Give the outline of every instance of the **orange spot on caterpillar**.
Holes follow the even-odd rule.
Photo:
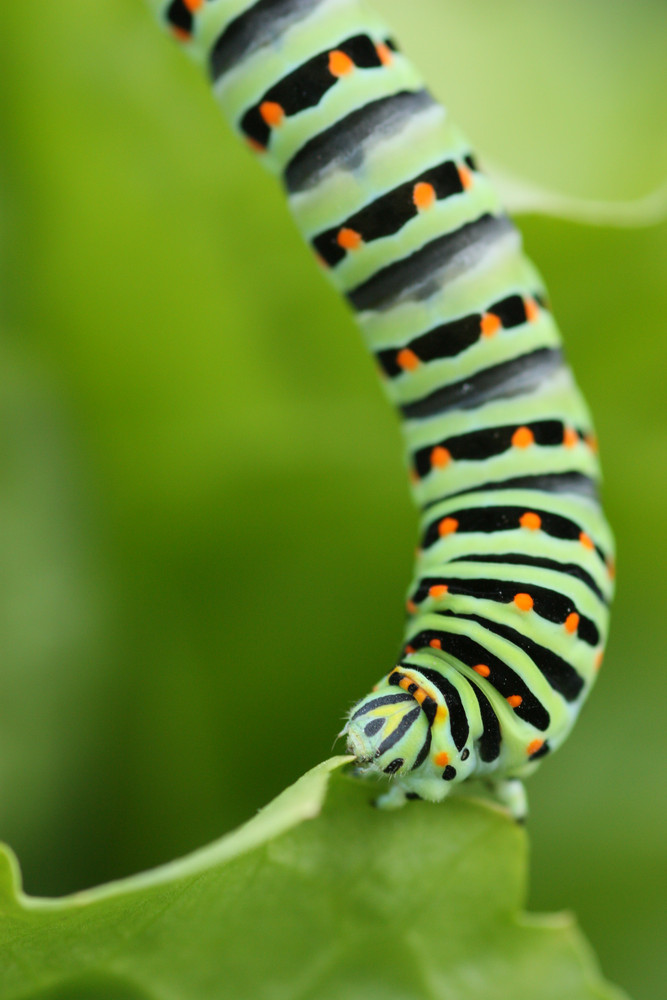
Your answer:
[[[329,62],[328,67],[331,74],[335,77],[339,78],[352,72],[355,68],[355,64],[349,56],[340,50],[335,50],[329,53]]]
[[[596,653],[594,661],[595,670],[599,670],[601,668],[604,656],[604,652],[601,650]]]
[[[442,537],[455,533],[458,529],[459,523],[455,518],[447,517],[440,521],[438,528],[439,535]]]
[[[415,648],[409,645],[408,644],[405,648],[405,652],[408,656],[409,655],[415,652]]]
[[[408,688],[414,683],[409,677],[405,676],[399,682],[399,687],[407,691]]]
[[[378,690],[379,688],[379,684],[376,684],[372,686],[372,691],[374,692]]]
[[[339,246],[347,251],[352,251],[358,249],[363,242],[361,234],[356,231],[349,228],[342,228],[337,235],[337,242]]]
[[[490,669],[487,665],[483,664],[479,664],[472,667],[474,668],[471,668],[481,676],[487,678],[490,674]]]
[[[420,482],[420,476],[414,468],[410,469],[409,476],[410,481],[414,486]]]
[[[413,351],[407,348],[404,348],[398,352],[396,359],[398,365],[404,370],[415,370],[420,364],[420,359]]]
[[[473,186],[474,180],[472,173],[467,166],[459,165],[457,168],[461,183],[464,190],[468,190]]]
[[[506,701],[512,708],[516,708],[520,706],[523,702],[523,698],[519,695],[513,695],[508,697],[507,697]]]
[[[410,600],[406,601],[406,607],[407,611],[411,614],[415,614],[418,610],[417,606],[414,601]]]
[[[512,436],[511,442],[514,447],[523,449],[529,447],[534,444],[535,441],[533,433],[528,427],[522,426],[517,429]]]
[[[382,65],[389,66],[393,61],[394,56],[390,48],[385,43],[377,43],[376,48],[377,53]]]
[[[434,756],[434,761],[437,767],[446,767],[449,763],[450,759],[448,754],[444,751],[439,753]]]
[[[481,329],[481,335],[486,338],[489,338],[495,335],[498,331],[502,329],[502,322],[498,316],[492,313],[486,313],[482,315],[480,327]]]
[[[192,37],[191,33],[180,27],[175,25],[170,26],[172,35],[179,41],[185,43],[189,42]]]
[[[429,588],[429,596],[436,599],[440,599],[446,595],[448,591],[448,586],[443,584],[439,585],[434,585]]]
[[[430,459],[432,468],[443,468],[447,466],[451,460],[451,454],[447,449],[441,446],[436,446],[431,453]]]
[[[593,453],[597,454],[599,449],[597,436],[593,433],[589,433],[584,438],[585,442]]]
[[[575,429],[567,427],[564,431],[563,440],[563,445],[568,448],[573,448],[579,443],[579,435]]]
[[[519,521],[521,527],[526,529],[535,531],[541,529],[541,519],[539,515],[533,512],[527,512],[522,515]]]
[[[438,649],[442,649],[442,643],[440,639],[435,638],[431,640],[430,639],[429,645],[433,648]]]
[[[251,137],[246,137],[246,141],[248,145],[254,152],[259,153],[263,153],[266,151],[266,147],[261,143],[255,139]]]
[[[519,593],[514,596],[514,603],[521,611],[531,611],[534,605],[534,600],[528,593]]]
[[[433,207],[437,199],[437,195],[435,189],[431,184],[424,182],[419,182],[414,186],[413,193],[413,201],[416,208],[420,211],[425,211]]]
[[[607,560],[607,568],[610,579],[615,579],[616,573],[615,561],[614,561],[613,557],[609,556]]]
[[[435,722],[441,722],[447,717],[448,713],[447,708],[443,705],[439,705],[436,711]]]
[[[525,309],[528,322],[535,322],[539,317],[539,307],[535,300],[531,298],[526,298],[524,302]]]
[[[564,623],[564,626],[567,632],[571,633],[575,633],[578,628],[580,620],[580,616],[575,612],[571,612],[567,617]]]
[[[420,688],[415,692],[414,692],[413,696],[420,706],[429,696],[427,692],[424,689]]]
[[[204,0],[183,0],[185,7],[192,13],[196,12],[202,8],[204,4]]]
[[[582,545],[586,548],[590,550],[594,550],[595,546],[591,538],[585,532],[581,532],[579,536],[579,540]]]
[[[272,128],[279,126],[284,119],[285,115],[284,110],[280,104],[270,101],[265,101],[260,104],[259,111],[266,125]]]
[[[526,749],[528,756],[531,756],[541,749],[544,744],[544,741],[540,739],[535,739],[529,743]]]

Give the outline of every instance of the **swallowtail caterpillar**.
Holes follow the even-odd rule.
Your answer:
[[[231,124],[283,183],[293,215],[319,263],[354,312],[369,350],[376,356],[388,396],[402,418],[414,498],[421,512],[421,542],[407,606],[408,618],[401,656],[351,712],[343,733],[360,767],[393,776],[380,805],[397,806],[409,798],[444,799],[455,784],[473,776],[490,780],[518,818],[526,812],[522,780],[565,740],[601,666],[613,588],[613,540],[598,501],[599,469],[592,421],[566,361],[541,277],[523,252],[520,236],[458,127],[431,94],[382,21],[356,0],[152,0],[166,26],[207,68],[217,99]]]

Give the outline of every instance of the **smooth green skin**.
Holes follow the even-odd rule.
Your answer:
[[[603,982],[583,938],[569,915],[528,916],[524,912],[526,834],[490,803],[460,800],[441,810],[423,802],[391,816],[368,807],[373,789],[337,773],[349,758],[337,757],[315,767],[241,828],[187,857],[142,875],[53,902],[31,898],[20,892],[17,862],[9,852],[0,854],[0,999],[10,1000],[372,1000],[620,1000],[624,995]]]

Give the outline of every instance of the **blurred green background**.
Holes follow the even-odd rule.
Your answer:
[[[391,663],[399,641],[417,526],[405,483],[398,428],[347,311],[318,273],[290,222],[279,190],[224,125],[199,72],[157,28],[141,0],[63,0],[4,9],[0,129],[1,313],[0,644],[0,833],[20,854],[28,892],[53,895],[140,870],[192,849],[242,821],[310,766],[329,755],[344,712]],[[568,745],[530,782],[533,909],[575,909],[609,976],[639,1000],[665,995],[664,890],[666,879],[665,724],[667,420],[667,225],[636,231],[591,229],[560,221],[523,219],[527,247],[547,278],[573,364],[596,417],[606,478],[605,501],[619,544],[619,584],[611,641],[600,683]],[[458,0],[378,0],[400,38],[485,157],[543,184],[585,197],[630,198],[647,192],[667,176],[667,6],[663,0]]]

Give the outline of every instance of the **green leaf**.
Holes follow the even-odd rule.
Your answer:
[[[283,1000],[427,1000],[564,1000],[620,1000],[621,994],[602,982],[584,940],[569,915],[532,917],[521,913],[526,881],[526,834],[497,807],[474,799],[457,798],[440,807],[421,802],[391,814],[369,808],[374,788],[338,772],[350,758],[337,757],[314,768],[238,830],[188,857],[141,875],[57,900],[33,899],[21,893],[17,862],[9,852],[0,855],[0,995],[3,1000],[224,1000]]]
[[[612,201],[579,197],[555,190],[549,190],[529,180],[519,177],[495,164],[485,163],[485,165],[507,209],[514,215],[527,214],[545,215],[589,225],[623,228],[638,228],[657,225],[667,217],[667,180],[643,197],[624,201]]]

